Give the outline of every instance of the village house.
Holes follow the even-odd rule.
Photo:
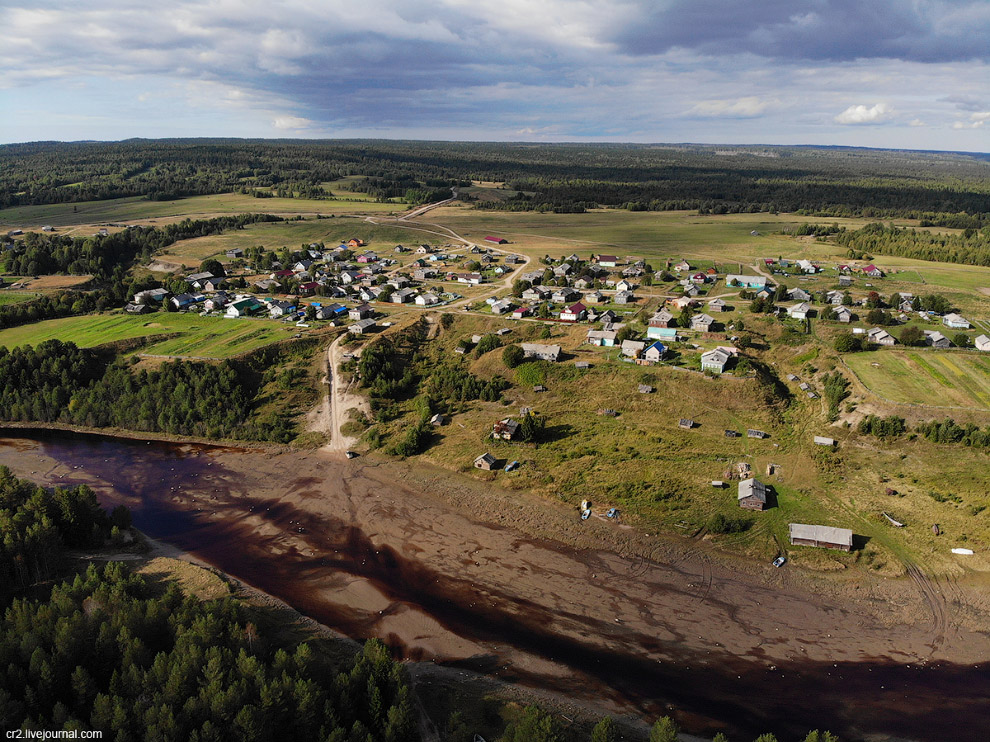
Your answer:
[[[572,266],[565,262],[553,268],[553,274],[558,277],[564,277],[568,275],[572,272]]]
[[[559,320],[566,322],[575,322],[584,320],[586,318],[587,310],[584,304],[578,302],[562,310],[559,316]]]
[[[852,318],[852,314],[848,307],[842,306],[838,306],[833,311],[834,316],[837,321],[844,323],[849,323]]]
[[[944,349],[952,347],[952,342],[939,331],[923,330],[926,340],[926,344],[934,348]]]
[[[354,335],[362,335],[370,331],[376,327],[376,320],[369,318],[367,319],[363,319],[348,326],[348,332]]]
[[[396,290],[400,290],[409,286],[410,282],[407,277],[400,275],[395,275],[385,283]]]
[[[943,316],[942,321],[946,327],[954,329],[970,329],[971,323],[959,314],[955,313],[950,313]]]
[[[543,271],[538,270],[534,271],[523,273],[519,279],[527,281],[533,286],[541,284],[543,277]]]
[[[738,482],[738,490],[737,499],[739,507],[749,510],[761,511],[766,509],[768,504],[767,492],[767,488],[765,484],[754,478],[750,478]]]
[[[627,280],[623,279],[615,283],[615,290],[618,292],[626,291],[627,292],[633,292],[634,285]]]
[[[305,260],[301,260],[296,263],[295,264],[292,269],[294,273],[301,273],[308,272],[314,264],[314,260],[306,259]]]
[[[494,236],[489,235],[484,237],[484,240],[491,243],[500,245],[504,244],[508,244],[508,240],[500,237]]]
[[[852,277],[847,275],[843,275],[838,278],[838,283],[840,287],[848,287],[852,286],[854,281]]]
[[[513,311],[514,305],[509,299],[503,299],[495,302],[491,306],[491,311],[493,314],[500,315]]]
[[[977,350],[985,352],[990,352],[990,337],[985,334],[981,334],[974,339],[974,345]]]
[[[659,362],[663,359],[667,352],[667,347],[658,341],[648,346],[642,353],[641,360],[650,364],[654,364]]]
[[[592,276],[585,275],[580,277],[573,282],[573,286],[578,289],[585,290],[593,287],[595,280]]]
[[[768,280],[765,276],[754,276],[735,274],[728,274],[725,279],[727,286],[733,287],[733,286],[752,289],[762,289],[766,287]]]
[[[519,320],[523,319],[525,317],[530,316],[532,312],[532,308],[528,306],[522,306],[515,309],[512,313],[512,319]]]
[[[600,330],[590,329],[587,334],[586,342],[592,345],[602,347],[614,347],[617,332],[609,330]]]
[[[702,371],[711,371],[719,374],[723,373],[731,358],[731,354],[720,348],[716,348],[701,355],[701,367]]]
[[[315,282],[308,282],[301,284],[298,289],[298,294],[306,296],[312,296],[320,288],[322,284],[314,281]]]
[[[875,266],[876,265],[871,264],[862,268],[862,272],[867,276],[874,278],[880,278],[884,276],[884,272]]]
[[[673,266],[673,269],[677,271],[687,271],[691,270],[691,265],[687,261],[682,259],[682,260]]]
[[[437,295],[431,292],[425,292],[415,297],[415,304],[419,306],[431,306],[440,302]]]
[[[617,291],[613,297],[613,303],[623,305],[632,302],[635,298],[632,292],[628,291]]]
[[[431,268],[420,268],[413,271],[413,279],[419,281],[426,281],[435,278],[437,274],[435,270]]]
[[[691,298],[699,296],[701,292],[694,284],[689,284],[684,287],[683,292],[684,296]]]
[[[580,293],[569,287],[561,287],[552,292],[552,301],[555,303],[565,303],[575,301],[581,297]]]
[[[479,273],[457,273],[448,275],[448,279],[453,275],[458,282],[473,285],[480,285],[483,281],[483,276]]]
[[[291,302],[282,300],[273,300],[268,303],[268,308],[269,316],[274,319],[288,315],[294,312],[296,308],[295,304]]]
[[[173,306],[179,310],[187,309],[197,303],[197,297],[188,293],[182,293],[171,298],[170,301]]]
[[[651,317],[648,322],[648,326],[651,328],[667,328],[672,326],[676,326],[676,319],[674,315],[666,309],[661,309]]]
[[[623,340],[620,347],[622,355],[636,360],[645,349],[646,343],[642,341],[628,340]]]
[[[595,290],[585,295],[583,300],[587,303],[594,304],[604,303],[606,300],[606,296],[603,292],[599,290]]]
[[[134,303],[141,304],[155,302],[162,302],[168,297],[169,293],[167,289],[161,288],[154,289],[150,289],[138,292],[134,296]]]
[[[262,304],[254,298],[248,297],[234,301],[226,306],[226,316],[231,317],[239,317],[248,316],[262,308]]]
[[[811,304],[807,302],[802,302],[788,309],[788,314],[791,318],[796,319],[803,320],[807,318],[811,310]]]
[[[844,293],[840,291],[835,290],[831,290],[827,292],[825,297],[828,304],[835,306],[841,305],[844,297]]]
[[[375,311],[369,304],[365,303],[352,308],[348,312],[348,318],[356,321],[365,319],[374,316]]]
[[[347,248],[356,248],[363,247],[366,243],[362,239],[356,238],[350,238],[346,243]]]
[[[522,343],[520,346],[524,353],[524,358],[532,358],[554,362],[558,361],[561,353],[561,349],[559,345],[553,345],[530,343]]]
[[[226,293],[221,291],[208,298],[204,303],[204,308],[208,311],[216,311],[225,307],[230,302],[230,296]]]
[[[333,320],[346,315],[348,311],[346,307],[340,304],[335,303],[327,305],[321,306],[316,310],[316,318],[322,320]]]
[[[870,329],[867,333],[867,337],[869,342],[879,345],[890,346],[896,344],[896,339],[882,328],[875,328]]]
[[[797,260],[797,265],[802,272],[806,274],[816,274],[819,270],[818,266],[817,266],[810,261],[803,259]]]
[[[140,304],[132,302],[128,302],[124,308],[125,312],[132,314],[142,314],[154,311],[148,304]]]
[[[678,310],[682,310],[686,307],[693,306],[697,303],[692,297],[683,296],[669,301],[668,304]]]
[[[618,267],[618,258],[613,255],[599,255],[594,260],[597,264],[603,267],[610,268]]]
[[[244,251],[240,248],[233,248],[225,252],[225,256],[230,259],[238,259],[244,257]]]
[[[522,294],[522,299],[529,301],[535,301],[539,302],[547,299],[553,295],[552,289],[542,286],[537,285],[525,290]]]
[[[811,294],[803,289],[799,288],[789,289],[787,293],[788,299],[801,302],[806,302],[811,300]]]
[[[404,288],[390,294],[390,299],[391,303],[400,304],[406,303],[413,300],[415,296],[415,290],[408,288]]]
[[[852,550],[853,542],[853,534],[852,530],[826,526],[791,523],[789,527],[790,544],[836,549],[848,552]]]
[[[813,443],[816,445],[827,447],[833,447],[835,444],[835,440],[829,437],[819,436],[814,436]]]
[[[710,315],[703,313],[695,315],[691,318],[691,329],[696,331],[709,332],[715,321]]]
[[[709,311],[715,313],[722,313],[726,309],[726,304],[721,298],[717,298],[708,302],[707,306]]]
[[[385,289],[377,286],[365,286],[357,293],[361,300],[366,302],[373,301],[379,301],[385,293]]]
[[[520,426],[519,422],[511,418],[505,418],[493,424],[492,437],[505,440],[511,440],[516,436],[519,431]]]

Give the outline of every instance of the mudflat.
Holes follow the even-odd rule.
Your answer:
[[[608,520],[580,521],[576,513],[558,504],[500,490],[453,473],[365,456],[348,461],[339,454],[214,447],[44,433],[36,437],[0,438],[0,464],[43,485],[89,484],[106,504],[126,503],[141,530],[186,550],[352,637],[381,636],[407,658],[453,664],[592,702],[619,713],[653,715],[673,709],[697,731],[727,730],[795,732],[826,726],[852,740],[881,732],[916,739],[986,739],[990,732],[985,706],[990,639],[983,629],[990,614],[978,585],[932,581],[919,574],[903,579],[821,576],[736,561],[703,542],[650,535]]]

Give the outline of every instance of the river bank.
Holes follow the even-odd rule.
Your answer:
[[[984,708],[986,668],[973,666],[990,658],[990,639],[974,627],[984,610],[963,584],[935,585],[939,601],[906,580],[886,580],[824,592],[809,592],[805,577],[767,567],[749,572],[703,545],[658,538],[603,522],[582,523],[564,507],[410,464],[361,457],[351,461],[318,451],[282,451],[108,439],[83,440],[42,432],[29,439],[23,431],[0,440],[0,464],[45,485],[89,484],[107,504],[127,503],[139,528],[278,598],[316,620],[354,638],[381,636],[406,657],[481,671],[498,679],[546,689],[623,713],[652,717],[673,709],[692,731],[798,732],[828,726],[848,739],[883,739],[883,733],[919,739],[983,739],[990,731]]]

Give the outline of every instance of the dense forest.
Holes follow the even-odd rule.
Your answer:
[[[0,346],[0,421],[65,423],[90,427],[119,427],[132,430],[214,438],[233,438],[287,442],[293,435],[291,416],[284,414],[258,418],[253,415],[256,395],[277,364],[278,349],[239,361],[227,360],[215,364],[179,360],[162,364],[156,369],[133,372],[127,359],[115,359],[111,353],[94,349],[80,349],[73,344],[50,339],[33,348],[29,346],[9,349]]]
[[[185,596],[173,585],[162,595],[155,595],[143,577],[129,573],[122,563],[110,563],[101,569],[91,564],[86,572],[54,588],[48,601],[16,599],[0,621],[0,723],[6,729],[103,731],[106,739],[122,742],[141,740],[215,742],[223,740],[319,740],[329,742],[412,742],[418,739],[417,722],[406,673],[380,642],[370,641],[347,667],[332,667],[305,643],[290,652],[272,648],[244,616],[241,605],[230,599],[206,602]]]
[[[990,266],[990,225],[980,230],[970,228],[955,234],[942,234],[907,228],[900,228],[879,223],[873,223],[854,231],[840,231],[835,237],[837,244],[849,248],[852,254],[885,254],[923,260]]]
[[[958,153],[781,146],[481,143],[447,142],[179,139],[67,143],[44,142],[0,146],[0,207],[84,201],[131,196],[160,199],[262,188],[275,195],[325,198],[322,184],[346,176],[360,176],[346,187],[382,198],[404,197],[415,202],[449,193],[449,188],[475,180],[504,183],[509,190],[498,199],[480,203],[482,208],[577,211],[596,205],[641,210],[696,209],[712,213],[739,211],[797,211],[826,216],[852,215],[914,217],[937,221],[953,214],[958,226],[981,227],[990,209],[990,163],[984,156]]]

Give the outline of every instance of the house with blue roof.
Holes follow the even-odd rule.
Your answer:
[[[662,343],[658,341],[655,342],[644,350],[641,355],[641,360],[647,363],[651,364],[659,362],[666,355],[667,347]]]

